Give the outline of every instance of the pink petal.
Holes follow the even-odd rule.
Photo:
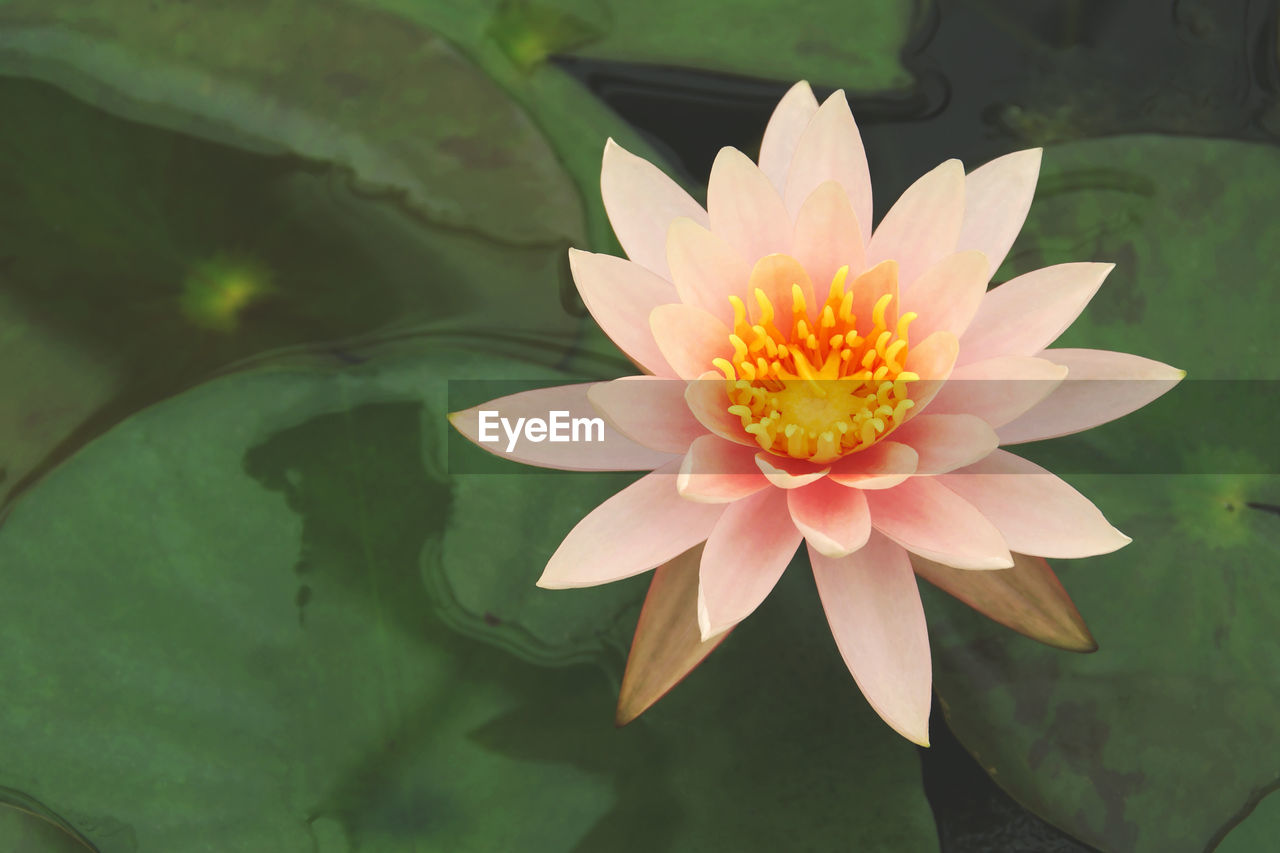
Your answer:
[[[666,251],[667,232],[671,222],[678,217],[687,217],[704,226],[710,222],[706,211],[683,189],[653,164],[628,152],[609,138],[604,151],[601,176],[601,190],[605,209],[618,240],[629,257],[638,264],[664,278],[669,278]]]
[[[681,219],[673,221],[668,235],[667,254],[673,282],[680,301],[703,309],[727,323],[732,323],[733,315],[728,296],[732,294],[740,295],[750,273],[750,265],[718,236],[690,219]]]
[[[845,487],[829,479],[822,479],[805,487],[781,493],[787,495],[787,505],[792,519],[811,547],[824,556],[835,558],[854,552],[866,544],[871,532],[871,521],[866,499],[861,491]]]
[[[904,300],[903,311],[915,311],[918,315],[909,328],[910,337],[922,339],[936,331],[949,331],[959,337],[969,325],[983,300],[990,274],[986,257],[980,252],[968,251],[950,255],[923,272],[912,286],[909,294]]]
[[[875,230],[867,245],[866,264],[872,265],[888,260],[897,260],[900,268],[899,286],[905,293],[921,273],[955,251],[964,211],[965,175],[960,161],[952,159],[943,163],[917,180],[895,203]]]
[[[899,312],[899,266],[896,261],[891,260],[880,263],[864,271],[851,281],[846,283],[846,290],[852,294],[851,310],[856,319],[856,329],[864,338],[872,331],[874,307],[884,295],[890,295],[894,298],[888,304],[884,316],[886,327],[893,330],[896,326]],[[922,335],[916,338],[923,340]]]
[[[787,209],[793,217],[797,216],[804,202],[819,185],[834,179],[844,188],[861,228],[864,243],[870,238],[872,219],[872,188],[863,144],[843,91],[837,91],[823,103],[800,136],[788,175],[784,195]]]
[[[496,399],[475,407],[449,415],[449,420],[460,433],[483,449],[495,455],[532,466],[578,471],[601,470],[652,470],[672,461],[672,454],[642,446],[603,422],[587,398],[593,383],[587,383],[526,391]],[[532,440],[525,435],[519,419],[539,419],[548,425],[541,440]],[[588,423],[579,438],[591,436],[592,440],[573,441],[573,419],[595,419],[603,428]],[[571,440],[551,441],[552,413],[562,413],[566,428],[555,431]],[[508,427],[518,435],[513,448],[510,436],[498,418],[508,418]],[[485,416],[482,441],[481,412],[495,413]]]
[[[804,460],[785,457],[763,451],[755,454],[755,461],[758,468],[772,485],[783,490],[796,489],[817,481],[826,475],[830,469]]]
[[[712,435],[704,435],[693,442],[681,464],[676,483],[676,491],[684,498],[702,503],[725,503],[737,501],[764,489],[770,484],[755,464],[755,451]]]
[[[998,429],[1001,444],[1012,444],[1056,437],[1083,431],[1123,416],[1148,404],[1168,391],[1187,374],[1183,371],[1156,361],[1125,353],[1084,349],[1050,349],[1041,354],[1068,369],[1067,379],[1046,398],[1025,414]]]
[[[658,348],[677,376],[686,379],[694,379],[710,369],[715,358],[727,356],[732,352],[728,339],[729,329],[722,321],[700,308],[683,304],[659,305],[649,314],[649,326]]]
[[[959,347],[958,338],[949,332],[940,331],[932,334],[917,345],[911,346],[904,364],[906,370],[918,374],[922,380],[910,385],[910,396],[916,405],[905,414],[907,422],[921,415],[943,388],[952,373]]]
[[[732,249],[747,260],[753,260],[767,254],[789,251],[793,226],[778,192],[750,158],[733,147],[721,148],[713,164],[708,186],[708,208],[712,230]]]
[[[684,453],[695,439],[707,433],[706,429],[691,413],[685,400],[686,381],[647,376],[629,376],[606,382],[596,383],[589,388],[587,395],[590,402],[611,427],[640,444],[668,453]]]
[[[917,453],[912,447],[894,440],[882,440],[871,447],[848,455],[833,463],[829,478],[842,486],[858,489],[884,489],[893,487],[904,481],[916,471],[919,459]]]
[[[696,419],[713,434],[734,443],[759,449],[759,445],[755,438],[743,430],[741,418],[728,412],[729,403],[723,374],[716,371],[707,371],[695,381],[689,382],[685,397],[687,405]]]
[[[759,322],[761,310],[758,300],[754,296],[755,290],[760,289],[773,305],[776,315],[780,317],[790,317],[793,300],[793,284],[799,287],[807,309],[815,305],[814,287],[806,270],[794,257],[784,254],[771,254],[759,259],[753,267],[746,291],[746,303],[752,323]]]
[[[866,492],[874,528],[911,552],[956,568],[973,569],[1001,569],[1013,566],[1009,549],[997,529],[974,507],[932,478],[911,478],[891,490]]]
[[[971,323],[962,337],[960,363],[965,364],[1002,356],[1029,356],[1037,354],[1059,336],[1078,317],[1115,265],[1100,263],[1069,263],[1039,269],[1014,278],[987,293]]]
[[[637,365],[652,374],[671,377],[675,374],[657,347],[647,321],[652,310],[659,305],[677,302],[679,298],[673,286],[666,280],[636,264],[614,256],[585,252],[570,248],[569,258],[572,275],[586,307],[606,335]]]
[[[979,462],[938,478],[941,483],[971,504],[997,528],[1011,550],[1035,556],[1063,558],[1077,558],[1109,553],[1129,543],[1131,539],[1110,525],[1093,503],[1065,482],[1041,467],[1005,451],[998,450]]]
[[[701,559],[698,601],[698,621],[703,640],[713,637],[732,627],[752,613],[768,595],[795,554],[802,537],[791,521],[787,511],[785,494],[774,490],[768,490],[733,504],[726,509],[709,537]]]
[[[928,413],[912,420],[893,432],[894,440],[911,446],[919,456],[916,474],[933,475],[947,472],[976,462],[994,451],[999,443],[995,430],[978,416],[964,414],[940,414]]]
[[[1067,375],[1067,368],[1041,358],[1001,357],[956,367],[930,406],[930,412],[936,414],[972,414],[981,418],[993,427],[1000,427],[1016,419],[1049,396]]]
[[[1041,163],[1041,149],[1036,148],[1016,152],[994,159],[968,174],[965,183],[965,211],[956,250],[977,250],[987,255],[992,275],[1000,267],[1022,226],[1031,204]]]
[[[724,509],[723,505],[695,503],[681,498],[675,488],[676,461],[654,471],[607,500],[580,521],[570,532],[551,558],[537,585],[549,589],[592,586],[635,575],[656,567],[700,543],[708,537]]]
[[[851,275],[857,276],[864,268],[864,249],[861,227],[842,186],[834,181],[828,181],[818,186],[802,205],[796,217],[792,253],[808,272],[820,290],[829,285],[837,270],[848,265]]]
[[[873,534],[866,547],[841,559],[829,559],[810,547],[810,558],[823,608],[842,657],[869,704],[895,731],[917,744],[928,746],[928,722],[931,700],[931,660],[924,612],[914,574],[906,552],[880,535]]]
[[[801,81],[792,86],[777,105],[765,129],[760,147],[759,168],[768,177],[780,196],[785,192],[786,180],[797,145],[801,135],[818,110],[818,103],[808,83]]]

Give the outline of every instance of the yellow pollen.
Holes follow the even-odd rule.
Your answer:
[[[792,283],[790,320],[781,329],[778,311],[764,290],[756,287],[751,294],[759,311],[751,323],[744,302],[738,296],[729,296],[734,320],[728,340],[733,356],[713,359],[713,364],[725,377],[729,414],[740,419],[744,430],[762,449],[775,454],[825,463],[871,446],[900,426],[914,405],[909,388],[920,376],[905,369],[910,350],[908,328],[917,315],[905,312],[890,326],[890,308],[895,298],[892,292],[878,297],[871,311],[871,329],[859,336],[853,306],[858,279],[847,289],[848,267],[841,267],[832,279],[826,300],[810,312],[800,285]]]

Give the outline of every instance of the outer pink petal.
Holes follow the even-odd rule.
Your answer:
[[[1039,269],[1014,278],[987,293],[971,323],[962,337],[959,363],[965,364],[1001,356],[1029,356],[1037,354],[1059,336],[1078,317],[1115,265],[1102,263],[1069,263]]]
[[[1067,375],[1067,368],[1041,358],[1015,357],[1000,357],[957,367],[931,404],[930,412],[937,414],[974,414],[993,427],[1000,427],[1016,419],[1048,397]]]
[[[695,379],[711,368],[713,359],[729,355],[731,351],[728,339],[729,329],[722,321],[700,308],[683,304],[659,305],[649,314],[649,323],[653,338],[658,348],[677,376],[686,379]]]
[[[591,385],[587,394],[589,401],[610,426],[638,443],[664,452],[683,453],[695,439],[707,433],[706,429],[691,413],[685,400],[686,381],[648,376],[630,376]]]
[[[849,108],[843,91],[837,91],[823,103],[800,136],[788,175],[784,196],[788,210],[795,218],[805,201],[818,186],[830,180],[836,181],[844,188],[861,227],[864,244],[870,237],[872,220],[872,190],[865,152],[860,134]]]
[[[980,417],[966,414],[936,414],[930,413],[911,420],[893,433],[894,440],[910,445],[918,455],[917,473],[924,475],[937,475],[977,462],[995,450],[999,442],[996,431]]]
[[[919,459],[917,452],[911,447],[895,440],[883,440],[867,449],[850,454],[833,463],[829,478],[840,485],[856,489],[888,489],[904,481],[917,470]],[[898,431],[892,433],[896,440]]]
[[[964,211],[965,178],[961,161],[952,159],[943,163],[917,180],[895,203],[875,230],[867,245],[866,264],[873,265],[889,259],[898,261],[900,269],[899,287],[905,293],[921,273],[955,251]]]
[[[684,498],[702,503],[726,503],[736,501],[765,489],[770,484],[755,464],[755,450],[730,442],[713,435],[704,435],[692,443],[681,464],[676,483],[676,490]]]
[[[797,489],[819,480],[828,473],[829,467],[817,465],[808,461],[779,456],[775,454],[761,451],[755,454],[755,463],[771,485],[784,490]]]
[[[810,548],[810,557],[821,601],[839,650],[854,679],[874,710],[896,731],[916,744],[928,746],[928,722],[931,700],[931,661],[925,617],[915,577],[906,552],[880,535],[873,534],[867,547],[835,561]]]
[[[979,252],[968,251],[950,255],[923,272],[912,286],[909,294],[904,298],[903,311],[915,311],[918,315],[909,329],[911,337],[922,339],[936,331],[948,331],[960,337],[969,325],[983,300],[990,274],[986,256]]]
[[[792,222],[777,191],[761,171],[745,154],[731,147],[721,148],[713,164],[708,186],[708,209],[712,230],[743,258],[753,260],[767,254],[790,251],[791,246]]]
[[[818,103],[808,83],[801,81],[792,86],[777,105],[765,129],[760,148],[759,166],[781,196],[784,192],[788,173],[796,147],[801,135],[818,110]]]
[[[680,299],[671,283],[636,264],[618,257],[569,249],[571,271],[579,292],[588,310],[604,332],[628,357],[644,370],[659,376],[675,376],[674,372],[662,355],[654,340],[647,321],[652,310],[659,305],[676,302]]]
[[[871,521],[866,499],[861,491],[844,487],[829,479],[823,479],[802,488],[785,492],[791,517],[811,547],[824,556],[835,558],[854,552],[866,544],[871,532]]]
[[[932,478],[913,478],[891,490],[866,492],[874,528],[911,552],[956,568],[971,569],[999,569],[1012,567],[1013,561],[1008,547],[998,531],[978,510]]]
[[[1123,416],[1144,406],[1168,391],[1186,375],[1184,371],[1156,361],[1125,353],[1084,349],[1050,349],[1041,354],[1068,369],[1068,378],[1045,399],[1021,417],[1001,427],[998,431],[1002,445],[1057,437],[1083,431]]]
[[[1037,556],[1059,558],[1077,558],[1109,553],[1129,543],[1130,539],[1107,522],[1093,503],[1065,482],[1041,467],[1005,451],[997,451],[978,463],[939,478],[940,482],[977,508],[999,531],[1012,551]]]
[[[603,202],[616,236],[630,259],[664,278],[669,278],[666,254],[667,233],[671,222],[678,217],[687,217],[705,226],[710,222],[706,211],[683,189],[653,164],[628,152],[611,139],[606,144],[602,163],[601,184]]]
[[[785,493],[768,490],[728,506],[707,541],[700,564],[698,600],[698,619],[702,638],[706,640],[732,627],[752,613],[768,595],[795,554],[802,537],[788,516]]]
[[[685,397],[688,407],[695,418],[712,433],[726,440],[758,450],[760,446],[754,438],[743,430],[741,418],[728,412],[729,403],[723,374],[716,371],[709,371],[699,376],[696,381],[689,382]]]
[[[966,178],[964,219],[957,245],[958,250],[979,250],[988,257],[992,274],[1000,267],[1022,226],[1031,204],[1041,163],[1041,149],[1035,148],[1016,152],[997,158],[970,172]]]
[[[821,298],[826,296],[826,288],[841,267],[848,266],[852,277],[863,271],[865,255],[861,227],[842,186],[833,180],[818,186],[805,201],[796,217],[792,253],[809,273]]]
[[[741,294],[750,273],[751,266],[721,238],[692,220],[681,218],[673,222],[668,234],[667,255],[673,281],[680,300],[686,304],[702,308],[727,323],[732,323],[733,315],[728,295]]]
[[[602,441],[549,441],[550,436],[537,443],[520,436],[511,452],[506,451],[510,441],[502,426],[491,418],[482,441],[480,412],[497,412],[496,417],[505,418],[514,426],[519,418],[539,418],[547,422],[552,412],[564,412],[567,419],[599,417],[588,400],[591,383],[526,391],[493,400],[476,407],[453,413],[448,417],[454,427],[473,443],[495,455],[528,465],[566,470],[652,470],[673,461],[672,454],[640,445],[608,425],[604,425]],[[588,434],[596,436],[595,427],[589,427]]]
[[[568,588],[598,585],[648,571],[706,540],[723,511],[723,505],[693,503],[681,498],[675,490],[676,461],[654,471],[607,500],[584,518],[573,528],[551,558],[538,583],[543,588]]]

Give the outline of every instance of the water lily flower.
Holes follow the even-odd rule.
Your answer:
[[[916,573],[1015,629],[1068,648],[1091,648],[1092,638],[1043,558],[1077,558],[1109,553],[1129,542],[1088,499],[1058,477],[999,446],[1065,435],[1110,421],[1152,401],[1184,376],[1180,370],[1138,356],[1097,350],[1048,348],[1086,306],[1113,265],[1075,262],[1040,269],[987,289],[1027,216],[1042,159],[1039,148],[1005,155],[967,174],[958,160],[948,160],[911,184],[873,230],[871,181],[860,134],[842,91],[819,105],[808,85],[800,82],[780,101],[763,135],[758,163],[731,147],[720,150],[710,174],[705,209],[658,169],[609,140],[603,153],[603,204],[628,259],[571,250],[571,267],[580,294],[597,323],[645,375],[520,393],[452,416],[455,427],[479,442],[478,410],[497,409],[513,417],[558,410],[597,413],[609,424],[609,440],[599,445],[527,442],[509,455],[530,464],[575,469],[650,470],[576,524],[549,561],[538,585],[551,588],[593,586],[666,566],[696,564],[696,581],[655,578],[627,670],[657,670],[651,692],[662,693],[765,599],[804,543],[822,604],[839,652],[869,703],[891,727],[914,742],[927,745],[932,665]],[[1079,384],[1094,379],[1135,381]]]

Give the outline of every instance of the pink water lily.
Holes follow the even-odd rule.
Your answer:
[[[758,164],[734,148],[721,149],[711,171],[705,209],[653,165],[608,142],[601,179],[605,207],[628,259],[570,250],[574,280],[595,321],[646,375],[521,393],[451,417],[462,433],[479,442],[478,410],[489,408],[516,418],[554,411],[597,413],[608,423],[608,441],[595,445],[530,441],[507,455],[529,464],[583,470],[651,470],[580,521],[552,556],[538,585],[555,589],[601,584],[685,560],[697,560],[696,633],[661,680],[664,691],[708,649],[761,604],[804,542],[835,644],[868,702],[892,728],[927,746],[932,664],[916,573],[1027,634],[1032,614],[1073,608],[1041,558],[1079,558],[1111,552],[1129,542],[1089,500],[1055,475],[1003,449],[1004,445],[1076,433],[1134,411],[1173,386],[1183,372],[1145,358],[1116,352],[1047,348],[1085,307],[1113,266],[1075,262],[1036,270],[986,290],[1027,216],[1042,157],[1039,149],[1009,153],[967,174],[958,160],[948,160],[909,186],[873,231],[871,183],[862,141],[842,91],[819,105],[808,85],[800,82],[779,103],[764,133]],[[1077,379],[1146,380],[1096,383],[1083,399]]]

